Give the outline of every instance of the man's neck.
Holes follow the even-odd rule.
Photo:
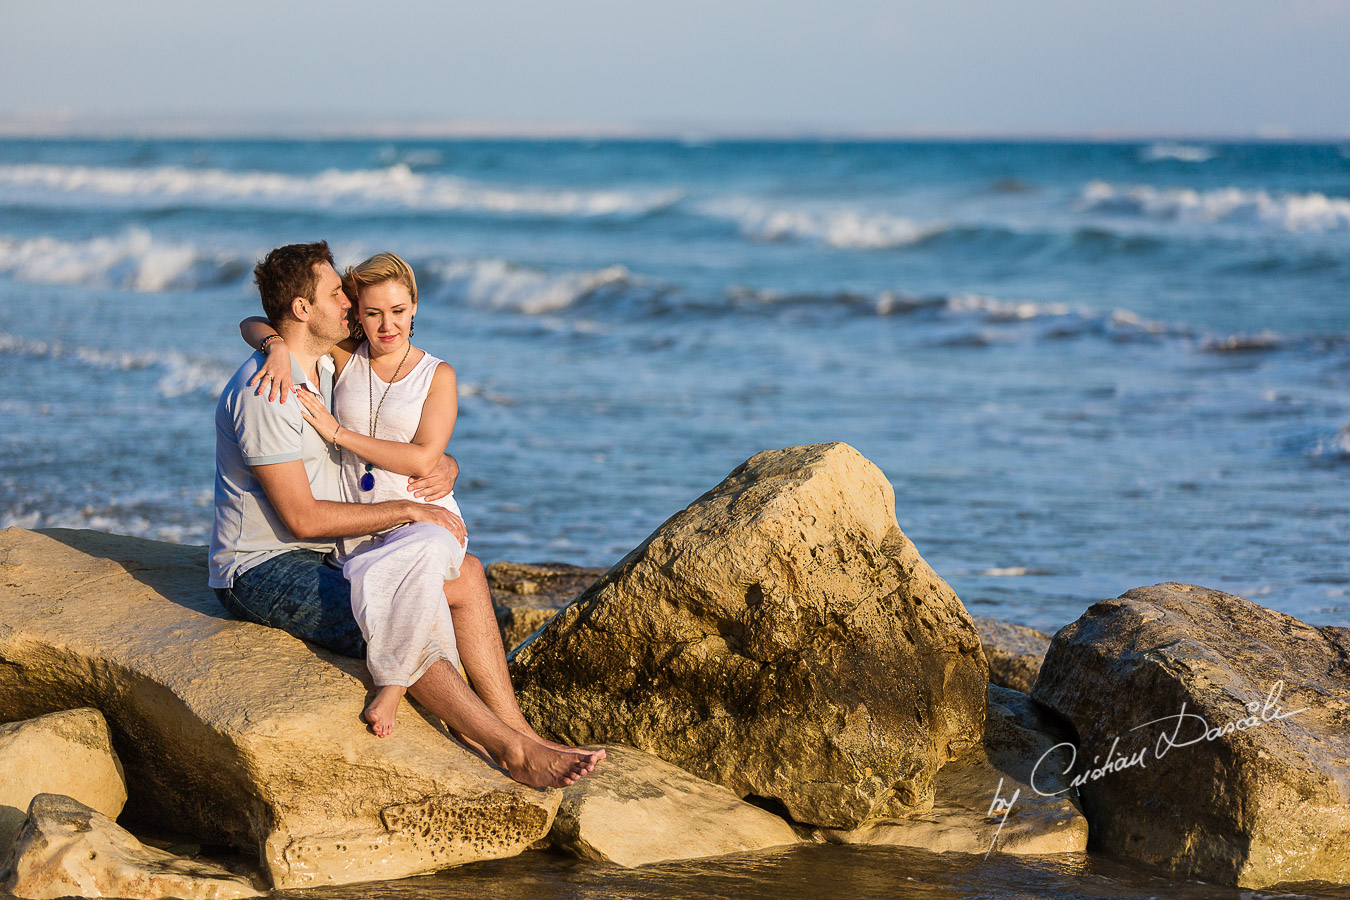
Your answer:
[[[317,389],[318,381],[317,361],[330,350],[332,346],[315,339],[303,323],[289,320],[281,323],[276,329],[284,340],[293,360],[301,369],[305,376]]]

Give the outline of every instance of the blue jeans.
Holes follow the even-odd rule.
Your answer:
[[[216,588],[216,595],[226,610],[236,618],[276,628],[344,656],[359,658],[365,655],[366,645],[351,609],[350,586],[341,571],[324,563],[322,553],[310,550],[296,550],[279,555],[236,575],[231,588]]]

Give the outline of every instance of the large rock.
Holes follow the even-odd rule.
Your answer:
[[[1350,882],[1350,630],[1313,627],[1230,594],[1171,582],[1133,590],[1116,599],[1099,602],[1055,636],[1032,696],[1070,720],[1080,736],[1076,776],[1095,846],[1162,866],[1185,877],[1252,887],[1296,881]]]
[[[576,744],[617,743],[642,749],[736,792],[777,801],[799,822],[851,829],[876,816],[902,816],[930,808],[937,769],[978,743],[983,732],[988,673],[975,630],[956,594],[928,566],[896,524],[893,489],[879,470],[847,444],[826,444],[758,454],[669,521],[512,654],[512,673],[523,708],[537,729]]]
[[[514,855],[547,833],[561,794],[527,789],[485,764],[405,705],[393,738],[378,739],[358,720],[370,688],[363,661],[338,658],[277,630],[229,619],[206,586],[206,550],[86,531],[53,530],[36,533],[13,528],[0,531],[0,719],[20,719],[87,704],[104,711],[131,787],[127,813],[170,830],[257,851],[276,888],[395,878],[476,860]]]
[[[43,793],[63,794],[76,799],[112,819],[120,814],[128,797],[122,767],[114,751],[106,720],[97,710],[85,708],[57,712],[24,721],[0,725],[0,856],[10,846],[26,819],[29,805],[34,796]]]
[[[549,838],[554,845],[581,858],[632,867],[657,862],[716,856],[800,843],[795,831],[781,818],[742,801],[727,788],[707,782],[653,756],[631,748],[610,746],[604,763],[591,775],[566,790]]]
[[[212,863],[184,859],[143,844],[103,814],[68,797],[44,793],[34,797],[25,824],[0,876],[5,891],[26,900],[52,900],[67,897],[114,897],[129,900],[159,900],[166,897],[181,900],[225,900],[262,896],[249,880]]]
[[[934,808],[909,819],[874,823],[852,831],[824,830],[822,836],[831,842],[907,846],[936,852],[989,853],[1040,855],[1084,852],[1087,848],[1088,825],[1067,777],[1062,774],[1071,762],[1072,747],[1064,735],[1022,692],[991,685],[984,744],[943,768],[937,776]]]
[[[984,617],[974,616],[973,620],[979,634],[984,652],[989,664],[991,684],[1025,693],[1029,693],[1037,678],[1042,661],[1050,643],[1050,636],[1035,629]]]

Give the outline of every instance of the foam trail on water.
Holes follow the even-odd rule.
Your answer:
[[[464,262],[430,263],[429,267],[438,284],[437,293],[483,308],[520,313],[533,316],[559,312],[600,294],[617,297],[637,281],[625,267],[618,265],[591,271],[552,273],[513,264],[505,260],[490,259]]]
[[[1077,204],[1079,211],[1137,216],[1164,221],[1190,223],[1228,223],[1270,226],[1287,232],[1330,232],[1350,230],[1350,199],[1327,196],[1321,193],[1273,193],[1263,190],[1246,190],[1232,187],[1203,191],[1187,188],[1161,188],[1148,185],[1120,186],[1098,180],[1089,183],[1080,194]]]
[[[820,211],[771,207],[755,201],[743,198],[718,201],[704,205],[701,210],[705,215],[734,222],[746,237],[762,241],[803,241],[850,249],[875,250],[909,246],[946,230],[951,226],[944,224],[922,225],[908,218],[887,213],[844,208]]]
[[[1152,162],[1168,160],[1195,163],[1202,163],[1214,158],[1218,154],[1212,149],[1202,145],[1177,143],[1173,142],[1156,142],[1141,150],[1139,155],[1141,160],[1148,162]]]
[[[132,228],[119,235],[70,242],[46,235],[22,240],[0,236],[0,272],[24,282],[124,289],[150,293],[218,285],[234,280],[247,270],[249,261],[238,255],[205,253],[190,244],[158,242],[145,228]]]
[[[26,339],[0,331],[0,354],[72,362],[89,369],[113,372],[126,372],[155,368],[162,369],[162,374],[156,385],[158,396],[170,398],[196,393],[203,393],[212,397],[218,396],[228,379],[235,373],[238,363],[231,365],[211,357],[188,354],[175,350],[133,352]]]
[[[173,166],[146,169],[35,164],[0,166],[0,202],[42,203],[60,201],[87,204],[94,199],[110,205],[143,208],[175,208],[195,204],[292,209],[394,209],[466,212],[554,217],[633,217],[664,209],[679,201],[682,193],[675,190],[633,191],[498,187],[452,176],[416,173],[407,164],[401,163],[377,170],[329,170],[310,176],[271,172],[195,169]]]

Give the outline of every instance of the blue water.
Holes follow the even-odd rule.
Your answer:
[[[810,442],[849,441],[895,484],[899,524],[973,612],[1053,630],[1095,601],[1141,585],[1176,579],[1234,592],[1316,624],[1350,624],[1350,146],[1284,144],[451,141],[3,140],[0,155],[0,525],[87,527],[201,544],[209,533],[215,394],[246,354],[235,323],[259,311],[249,271],[260,254],[281,243],[327,238],[342,264],[391,248],[413,261],[422,287],[416,342],[457,366],[462,410],[452,446],[464,472],[458,493],[477,553],[491,559],[609,564],[755,451]]]

